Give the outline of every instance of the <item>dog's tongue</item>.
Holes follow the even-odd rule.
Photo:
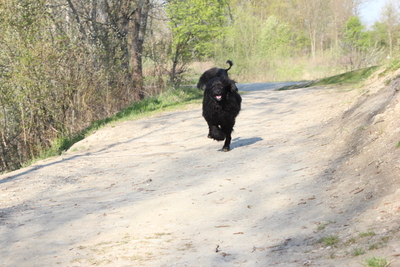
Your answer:
[[[215,96],[218,101],[219,101],[223,98],[222,97],[221,95],[217,95]]]

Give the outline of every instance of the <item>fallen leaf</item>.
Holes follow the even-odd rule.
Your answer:
[[[242,232],[236,232],[238,233],[233,233],[234,235],[243,234],[245,233]]]

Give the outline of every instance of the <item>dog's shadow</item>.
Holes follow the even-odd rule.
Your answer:
[[[231,144],[230,146],[231,150],[236,148],[244,146],[248,146],[256,143],[263,140],[261,137],[257,137],[242,139],[239,137],[233,139]]]

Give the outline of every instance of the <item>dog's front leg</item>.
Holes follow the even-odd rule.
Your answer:
[[[225,135],[217,125],[210,125],[209,123],[209,131],[208,138],[211,138],[218,141],[223,141],[225,139]]]
[[[222,128],[222,132],[223,131],[225,135],[225,139],[224,146],[222,148],[223,151],[226,152],[230,151],[230,145],[231,141],[232,137],[231,139],[232,128],[230,127],[226,128]]]
[[[225,153],[226,152],[230,151],[231,135],[229,134],[228,136],[227,134],[224,145],[222,149]]]

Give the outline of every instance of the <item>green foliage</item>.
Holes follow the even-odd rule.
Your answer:
[[[169,20],[168,24],[172,34],[173,41],[171,51],[172,60],[179,60],[185,63],[189,62],[194,58],[202,58],[211,54],[212,44],[213,39],[222,34],[224,30],[223,26],[226,20],[224,13],[225,6],[222,1],[214,0],[190,0],[186,1],[180,0],[173,0],[168,3],[166,10]]]
[[[378,69],[378,66],[372,66],[374,67],[370,67],[357,70],[348,72],[341,74],[321,79],[312,85],[327,85],[336,84],[353,83],[357,83],[365,80],[371,75]]]
[[[395,59],[391,59],[388,65],[387,66],[386,72],[387,71],[395,71],[399,69],[400,69],[400,58],[393,58]]]
[[[262,22],[259,18],[250,15],[251,11],[250,7],[244,6],[238,6],[234,11],[234,19],[228,27],[226,35],[219,38],[219,42],[216,45],[216,50],[221,52],[216,54],[216,58],[223,57],[226,62],[226,58],[234,59],[233,60],[238,63],[244,62],[252,59],[254,55],[260,55],[259,50],[261,48],[259,44],[260,40],[261,28]],[[240,59],[240,62],[235,59]]]
[[[384,258],[380,258],[372,257],[365,260],[366,266],[371,267],[384,267],[388,266],[387,260]]]
[[[375,43],[379,45],[380,47],[384,47],[387,48],[388,46],[388,40],[387,27],[384,23],[377,21],[376,21],[372,27],[372,30],[368,32],[368,33],[370,37],[371,43]]]
[[[353,256],[357,256],[362,255],[366,252],[361,248],[356,248],[354,249],[353,249],[352,254]]]
[[[268,57],[274,57],[289,56],[290,54],[289,44],[292,38],[292,33],[289,28],[287,24],[280,22],[276,16],[270,16],[266,21],[263,26],[261,30],[260,42],[262,54]]]
[[[322,244],[326,247],[329,246],[333,246],[337,244],[339,241],[339,237],[335,235],[331,235],[320,239],[319,242],[324,243]]]
[[[166,13],[169,20],[168,23],[172,36],[172,41],[168,53],[172,65],[170,73],[170,83],[174,85],[178,85],[181,79],[181,74],[187,70],[186,65],[194,61],[194,59],[200,59],[211,55],[212,43],[219,35],[223,35],[224,31],[224,24],[226,20],[225,14],[225,2],[217,0],[171,0],[166,7]]]
[[[376,234],[372,231],[368,231],[370,232],[363,232],[359,234],[359,237],[363,238],[364,237],[370,237],[375,235]]]
[[[365,81],[369,77],[380,67],[374,66],[372,67],[364,68],[359,70],[353,71],[348,72],[337,75],[332,76],[309,82],[305,84],[285,87],[278,89],[281,90],[288,90],[300,88],[304,88],[314,86],[332,85],[355,84]]]
[[[11,0],[1,3],[0,29],[2,33],[0,44],[0,133],[2,139],[0,146],[0,171],[17,169],[30,159],[44,156],[55,146],[65,147],[63,140],[73,135],[87,126],[91,121],[110,116],[133,101],[131,81],[125,68],[121,68],[120,54],[113,54],[117,59],[107,56],[108,50],[85,39],[71,19],[68,28],[62,19],[66,12],[63,7],[61,11],[44,0]],[[110,38],[108,43],[113,46],[117,40]]]
[[[363,45],[365,41],[364,37],[365,27],[358,16],[354,16],[350,17],[345,26],[344,33],[344,39],[348,44],[352,46],[359,47],[363,46]]]
[[[377,62],[380,62],[385,57],[382,47],[382,42],[376,39],[376,34],[371,31],[366,31],[365,27],[362,23],[359,17],[353,16],[348,19],[348,20],[344,28],[343,33],[343,38],[341,42],[341,47],[340,52],[341,58],[341,62],[346,69],[349,68],[352,70],[358,69],[366,66],[377,65]]]

